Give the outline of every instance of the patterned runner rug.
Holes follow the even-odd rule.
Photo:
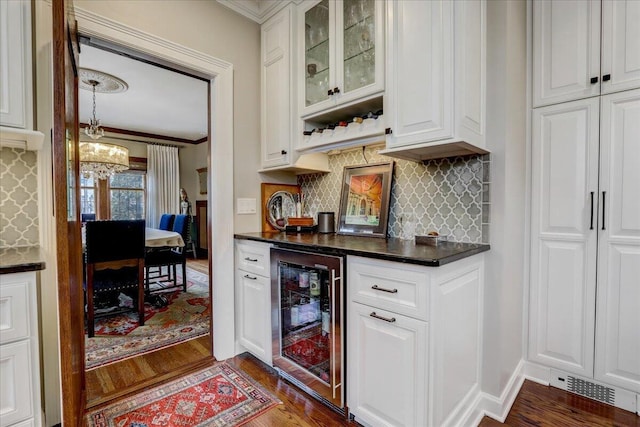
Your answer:
[[[92,369],[153,351],[181,342],[200,337],[210,332],[210,305],[208,276],[187,267],[187,292],[178,291],[163,293],[169,304],[165,307],[155,307],[149,303],[145,304],[145,326],[138,326],[137,314],[132,312],[96,319],[96,335],[92,338],[85,337],[85,369]]]
[[[222,362],[204,370],[111,404],[100,409],[89,412],[86,416],[86,426],[91,427],[99,427],[116,426],[120,427],[183,426],[208,426],[229,427],[242,425],[271,408],[282,402],[251,379],[243,372]]]

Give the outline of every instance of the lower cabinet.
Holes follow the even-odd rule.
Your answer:
[[[0,426],[41,426],[40,373],[38,329],[37,282],[37,272],[25,272],[0,275]]]
[[[348,325],[347,342],[348,390],[348,404],[351,415],[361,424],[369,426],[427,426],[456,425],[463,421],[465,411],[479,395],[482,325],[483,279],[483,255],[481,254],[438,267],[427,267],[349,256],[347,260]]]
[[[235,272],[236,320],[236,335],[238,344],[268,365],[272,365],[271,324],[271,301],[270,266],[270,245],[265,243],[242,240],[236,240],[236,268]]]

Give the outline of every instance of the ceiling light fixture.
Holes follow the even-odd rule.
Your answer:
[[[85,134],[92,139],[96,140],[104,136],[104,130],[101,126],[100,120],[96,119],[96,96],[95,94],[96,90],[96,86],[100,84],[97,80],[89,80],[89,84],[93,87],[93,117],[89,120],[89,124],[84,130]]]
[[[104,136],[104,130],[101,126],[101,122],[96,118],[96,92],[105,93],[120,93],[128,90],[128,86],[126,82],[119,78],[103,72],[91,69],[81,68],[79,73],[80,79],[79,87],[83,89],[92,91],[93,101],[93,105],[92,118],[89,119],[89,123],[85,128],[84,133],[92,139],[96,140]]]
[[[127,148],[119,145],[95,142],[79,142],[79,148],[80,170],[85,178],[89,178],[93,175],[96,179],[107,179],[114,174],[129,169],[129,152]]]

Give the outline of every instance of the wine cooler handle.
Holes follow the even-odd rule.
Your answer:
[[[391,323],[393,323],[397,320],[394,318],[389,318],[377,315],[376,312],[372,312],[371,314],[370,312],[370,317],[371,317],[385,321]]]
[[[331,345],[331,359],[330,363],[331,379],[332,398],[336,400],[336,393],[335,384],[337,383],[336,378],[336,336],[335,338],[336,330],[336,281],[337,281],[335,269],[331,269],[331,307],[330,311]]]
[[[373,285],[371,288],[374,290],[390,293],[397,293],[398,291],[399,290],[395,288],[393,289],[382,288],[377,285]]]

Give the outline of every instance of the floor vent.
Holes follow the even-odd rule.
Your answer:
[[[588,398],[633,412],[637,412],[637,401],[636,394],[623,389],[613,387],[598,383],[592,380],[575,376],[574,375],[552,369],[550,385]]]
[[[568,375],[566,378],[567,382],[567,391],[569,391],[611,405],[615,405],[615,389],[610,387],[603,386],[595,383]]]

